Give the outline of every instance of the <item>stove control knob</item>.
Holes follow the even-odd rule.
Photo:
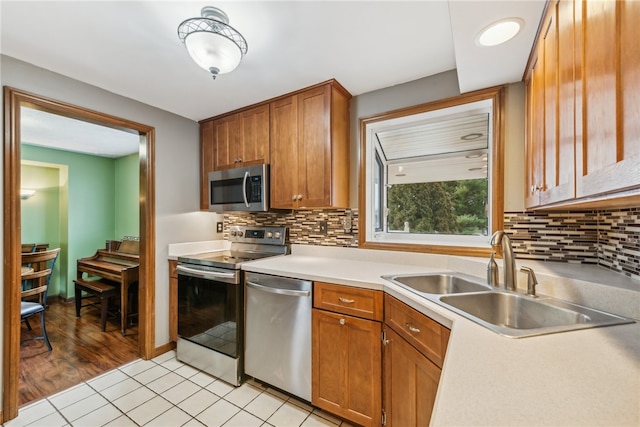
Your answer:
[[[267,238],[271,238],[273,237],[273,233],[271,232],[267,232]]]
[[[281,235],[281,233],[279,232],[275,232],[275,237],[276,239],[280,239]]]
[[[230,234],[232,236],[236,236],[237,232],[236,234],[236,231],[231,231]]]
[[[238,231],[237,234],[238,237],[242,237],[243,236],[243,232],[242,231]]]

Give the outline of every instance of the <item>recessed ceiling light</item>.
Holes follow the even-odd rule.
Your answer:
[[[483,136],[483,134],[481,133],[469,133],[471,134],[464,135],[459,138],[462,140],[468,141],[470,140],[474,140],[479,138]]]
[[[496,22],[483,29],[480,33],[477,39],[477,43],[481,46],[488,47],[499,45],[515,37],[524,26],[524,21],[518,18],[508,18]]]

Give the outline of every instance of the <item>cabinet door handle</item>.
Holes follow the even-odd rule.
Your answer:
[[[340,325],[344,325],[345,323],[345,319],[343,318],[342,317],[339,321]]]
[[[302,200],[302,195],[300,194],[297,195],[297,200]]]
[[[539,184],[537,185],[531,185],[530,191],[532,195],[534,193],[537,191],[545,191],[546,189],[545,185]]]
[[[339,297],[338,300],[343,303],[350,304],[354,303],[356,301],[352,299],[348,299],[341,297]]]
[[[411,332],[418,333],[420,332],[420,329],[413,326],[408,323],[406,323],[405,327],[411,331]]]
[[[294,201],[296,200],[296,195],[292,195],[292,196],[291,200]]]

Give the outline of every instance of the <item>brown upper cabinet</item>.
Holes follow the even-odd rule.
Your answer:
[[[208,173],[215,170],[220,170],[238,167],[269,163],[269,105],[266,104],[204,121],[200,124],[200,143],[201,169],[200,198],[202,210],[208,210]]]
[[[238,167],[269,163],[269,105],[263,105],[233,114],[213,121],[214,135],[214,170],[220,170]]]
[[[335,81],[331,81],[271,102],[271,208],[282,209],[348,207],[349,200],[349,102],[351,95]]]
[[[549,2],[529,63],[525,79],[527,99],[526,204],[527,208],[582,207],[617,207],[637,205],[640,198],[640,139],[640,105],[635,98],[640,90],[640,31],[634,23],[640,21],[640,2],[627,0],[614,2],[567,0],[556,0]]]
[[[200,209],[205,211],[209,209],[208,180],[208,173],[214,170],[215,147],[214,142],[214,126],[213,121],[200,122]]]
[[[335,79],[237,111],[200,122],[201,142],[200,150],[201,162],[200,204],[202,210],[208,210],[208,173],[212,171],[259,164],[270,164],[271,184],[271,207],[285,209],[331,207],[348,207],[349,149],[349,101],[351,96]]]

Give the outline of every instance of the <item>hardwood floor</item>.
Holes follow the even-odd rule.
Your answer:
[[[99,309],[91,307],[83,308],[80,319],[76,317],[74,303],[53,302],[48,305],[46,313],[46,327],[53,349],[50,353],[42,340],[22,341],[20,351],[19,402],[20,406],[55,393],[80,383],[138,358],[138,326],[134,325],[127,328],[127,336],[122,336],[118,319],[108,319],[105,333],[101,331]],[[29,332],[23,323],[20,331],[23,339],[40,334],[40,319],[35,315],[30,322],[34,330]]]

